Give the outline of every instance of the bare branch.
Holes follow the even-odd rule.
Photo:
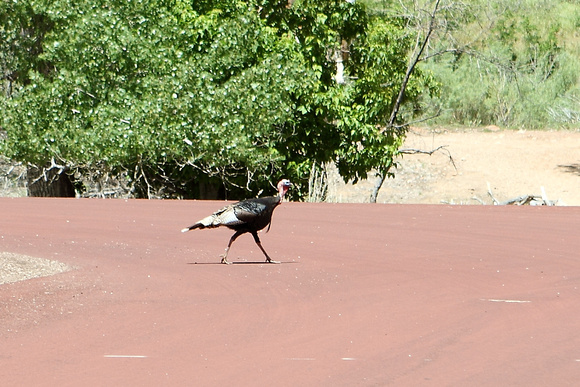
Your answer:
[[[494,196],[492,192],[491,187],[489,182],[487,182],[488,192],[488,193],[492,200],[495,206],[499,204],[499,202]]]
[[[449,146],[447,145],[442,145],[430,151],[412,148],[406,148],[400,149],[399,148],[398,153],[405,154],[426,154],[431,155],[437,151],[441,149],[446,148]]]
[[[422,41],[420,31],[417,35],[416,44],[404,77],[397,97],[393,106],[387,126],[387,130],[398,129],[405,127],[407,125],[397,128],[395,125],[400,108],[403,101],[407,86],[412,74],[424,51],[428,44],[431,35],[435,28],[435,18],[439,8],[440,0],[437,0],[432,11],[429,16],[430,17],[428,29]],[[380,189],[387,175],[388,169],[377,172],[378,178],[370,197],[370,202],[375,203]],[[400,4],[405,8],[403,3]]]
[[[420,34],[417,35],[417,39],[415,52],[409,64],[396,100],[388,123],[388,128],[392,128],[394,125],[401,105],[403,100],[406,89],[412,73],[420,59],[428,43],[435,26],[435,18],[440,4],[440,0],[437,0],[431,13],[429,25],[427,32],[421,43],[420,38]]]
[[[394,125],[393,128],[398,129],[415,125],[419,123],[425,122],[437,117],[439,117],[440,113],[441,113],[441,109],[439,109],[436,113],[430,116],[421,118],[413,121],[408,122],[402,125]]]
[[[455,163],[450,151],[447,149],[448,145],[442,145],[434,149],[428,151],[426,150],[417,149],[413,148],[406,148],[400,149],[396,152],[402,154],[423,154],[432,155],[436,152],[441,150],[447,153],[448,157],[456,172],[458,171]]]

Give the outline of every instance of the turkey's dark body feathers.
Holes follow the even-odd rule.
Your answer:
[[[279,193],[277,196],[244,200],[224,207],[211,215],[182,230],[184,232],[195,229],[214,228],[224,226],[236,231],[229,241],[225,254],[222,257],[222,263],[230,263],[227,259],[228,252],[232,244],[237,237],[245,233],[251,233],[256,243],[265,256],[267,262],[278,263],[270,258],[262,246],[258,234],[258,232],[271,224],[272,215],[274,210],[282,201],[285,193],[292,184],[289,180],[283,179],[278,184]]]
[[[274,209],[280,204],[281,199],[278,195],[273,197],[257,198],[244,200],[224,207],[211,215],[199,221],[193,225],[183,230],[184,231],[192,230],[198,228],[214,228],[224,226],[237,231],[246,232],[256,232],[261,230],[270,224]]]
[[[238,224],[226,225],[228,227],[237,231],[244,231],[248,232],[261,230],[270,225],[273,212],[280,202],[280,197],[268,197],[266,198],[251,199],[240,202],[233,206],[234,216],[242,222]]]

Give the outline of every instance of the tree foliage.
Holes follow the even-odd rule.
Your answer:
[[[390,167],[404,132],[383,132],[381,128],[407,64],[405,56],[411,44],[398,17],[371,21],[361,5],[343,1],[214,1],[155,0],[111,1],[30,0],[19,2],[1,2],[0,15],[3,53],[1,64],[6,84],[1,125],[8,135],[1,149],[10,158],[43,167],[49,163],[65,166],[71,176],[111,176],[125,180],[135,197],[203,197],[203,186],[222,186],[231,196],[245,196],[268,188],[272,181],[283,174],[298,182],[297,195],[305,195],[299,184],[307,180],[313,164],[335,161],[344,179],[364,178],[370,169]],[[333,54],[346,56],[347,83],[335,82],[336,63]],[[407,97],[412,103],[431,80],[418,74]]]

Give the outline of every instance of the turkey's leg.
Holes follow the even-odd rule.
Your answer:
[[[279,261],[275,261],[271,259],[263,247],[262,248],[261,242],[259,238],[258,233],[254,231],[252,234],[256,243],[266,257],[266,262],[278,264],[282,262]]]
[[[227,260],[227,256],[230,248],[233,243],[237,238],[239,236],[244,232],[237,231],[231,238],[229,242],[227,248],[226,246],[225,252],[222,256],[221,254],[222,260],[221,258],[221,263],[227,264],[231,264],[232,263]]]

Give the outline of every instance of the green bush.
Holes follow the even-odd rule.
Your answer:
[[[453,55],[437,56],[422,65],[433,72],[442,85],[440,97],[428,100],[432,113],[440,109],[441,113],[434,122],[443,125],[451,124],[474,126],[495,124],[504,127],[520,128],[569,127],[576,125],[573,112],[579,110],[575,103],[578,97],[579,81],[577,67],[580,51],[576,36],[580,13],[580,5],[564,1],[546,2],[529,1],[513,2],[498,0],[493,3],[493,7],[485,8],[483,2],[474,2],[471,9],[477,17],[472,20],[467,19],[461,29],[473,32],[486,20],[490,21],[491,29],[483,33],[480,40],[474,41],[468,48]],[[433,43],[440,48],[450,44],[449,40],[440,40]]]

